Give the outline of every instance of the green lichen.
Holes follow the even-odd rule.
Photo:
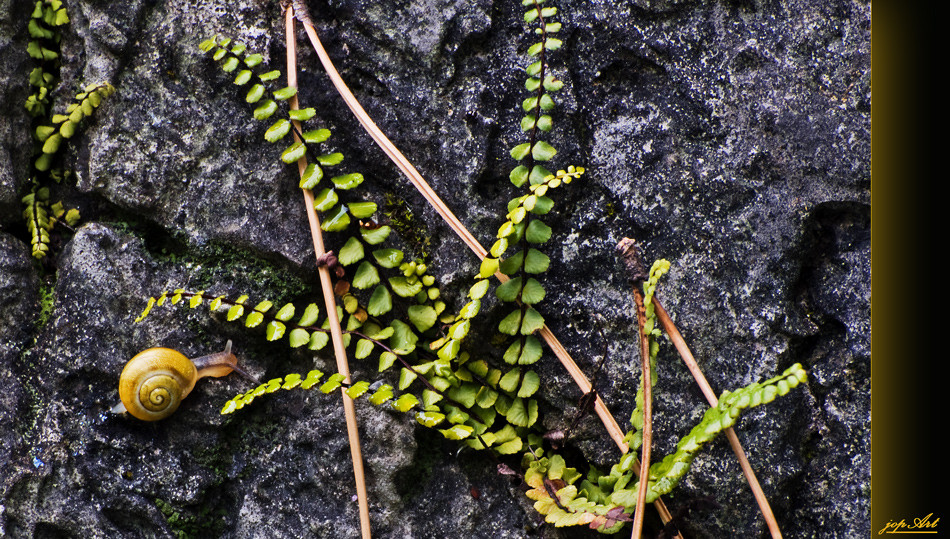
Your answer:
[[[225,529],[227,512],[222,509],[217,509],[207,506],[200,507],[197,512],[193,513],[177,507],[171,503],[156,497],[155,503],[175,537],[179,539],[196,539],[200,537],[220,537]]]
[[[35,325],[37,332],[47,324],[52,314],[54,306],[54,283],[45,279],[41,281],[39,292],[39,297],[40,309],[36,317]]]
[[[414,253],[415,257],[426,263],[430,262],[432,237],[430,232],[423,222],[415,216],[405,200],[391,193],[386,193],[382,214],[388,219],[388,223],[406,243],[410,251]]]

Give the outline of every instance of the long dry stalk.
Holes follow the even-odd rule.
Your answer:
[[[645,329],[646,317],[643,292],[641,288],[642,283],[638,282],[633,285],[633,291],[637,312],[637,317],[640,346],[642,384],[644,401],[640,472],[640,478],[637,501],[632,530],[631,539],[639,539],[641,535],[644,515],[643,513],[649,480],[649,469],[651,457],[652,437],[652,374],[650,366],[650,341]]]
[[[488,252],[454,214],[425,180],[413,165],[379,128],[363,108],[343,80],[322,44],[305,7],[299,0],[292,0],[293,4],[310,41],[332,83],[348,107],[370,136],[399,169],[403,172],[420,193],[463,241],[481,260],[486,256]],[[562,364],[583,394],[589,393],[593,389],[590,381],[549,328],[544,325],[538,333]],[[629,448],[623,440],[625,434],[598,394],[593,405],[595,412],[601,420],[611,437],[622,453],[627,453]],[[657,499],[654,504],[663,522],[668,523],[673,518],[662,499]],[[503,282],[507,277],[498,272],[496,276]]]
[[[312,190],[302,189],[312,238],[326,307],[338,372],[344,376],[344,382],[350,383],[350,372],[337,311],[333,287],[329,269],[326,264],[320,262],[326,253],[318,216],[315,211]],[[360,521],[361,537],[367,539],[371,537],[368,501],[357,420],[353,400],[341,389],[349,443],[355,478]],[[296,45],[293,7],[286,11],[285,25],[287,53],[287,70],[288,86],[297,88]],[[301,177],[307,167],[306,156],[297,161]],[[301,142],[298,135],[301,131],[300,122],[294,121],[295,128],[294,137],[297,142]],[[297,97],[289,99],[290,108],[295,110],[299,107]]]

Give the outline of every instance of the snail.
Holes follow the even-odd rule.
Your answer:
[[[134,356],[125,366],[120,376],[119,391],[121,402],[111,409],[113,413],[128,412],[136,418],[147,421],[153,421],[166,418],[176,410],[182,401],[193,389],[197,380],[205,376],[218,377],[226,376],[234,371],[256,382],[253,376],[249,375],[237,366],[237,358],[231,351],[232,343],[229,339],[223,351],[191,359],[176,350],[160,347],[147,349]]]

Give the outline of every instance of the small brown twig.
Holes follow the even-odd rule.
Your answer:
[[[618,243],[617,248],[626,267],[631,285],[636,308],[638,330],[640,346],[642,388],[644,400],[640,470],[637,502],[633,520],[632,539],[639,539],[642,532],[643,512],[649,479],[649,470],[652,441],[652,375],[650,367],[650,341],[645,329],[646,318],[643,285],[648,276],[633,239],[625,238]]]
[[[329,260],[324,244],[318,216],[314,208],[313,192],[307,189],[302,189],[322,287],[338,372],[343,375],[345,384],[350,382],[350,374],[340,322],[337,312],[334,291],[328,264]],[[363,539],[369,539],[371,535],[368,500],[357,421],[353,400],[341,389],[349,443],[355,478],[360,519],[361,535]],[[288,86],[297,88],[296,46],[294,18],[292,6],[285,11],[285,28],[287,52],[287,78]],[[302,177],[307,167],[306,155],[297,161],[299,172]],[[295,95],[289,101],[290,108],[294,110],[299,109],[298,100]],[[294,119],[295,128],[294,137],[300,143],[300,124]]]

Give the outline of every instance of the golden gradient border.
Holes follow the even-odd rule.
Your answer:
[[[937,488],[943,484],[947,458],[940,446],[940,433],[947,424],[943,414],[950,410],[940,392],[949,397],[950,390],[940,388],[946,361],[942,338],[950,329],[943,326],[946,279],[940,270],[940,254],[950,242],[937,231],[950,229],[940,217],[950,217],[950,209],[940,208],[940,198],[950,184],[947,172],[927,166],[949,154],[943,141],[950,126],[944,125],[948,88],[942,84],[930,85],[926,79],[937,80],[935,71],[947,71],[948,65],[945,52],[948,30],[933,7],[921,10],[918,3],[879,0],[872,3],[872,250],[872,422],[871,533],[877,537],[888,523],[913,520],[933,513],[932,519],[945,517],[944,497]],[[950,522],[944,531],[950,536]]]

